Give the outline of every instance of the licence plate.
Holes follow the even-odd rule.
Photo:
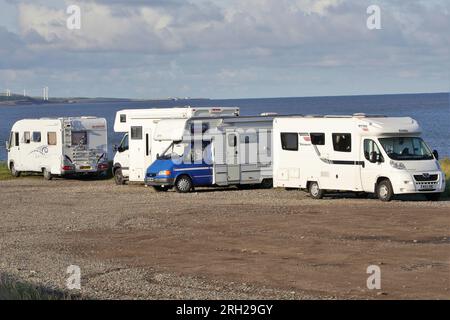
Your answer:
[[[80,166],[80,169],[83,170],[90,170],[93,168],[90,166]]]

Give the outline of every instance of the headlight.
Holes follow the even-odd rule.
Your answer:
[[[390,161],[390,165],[394,168],[401,170],[402,170],[406,169],[405,165],[401,162],[396,162],[392,160]]]
[[[171,173],[171,171],[167,170],[162,170],[164,171],[159,171],[158,174],[160,176],[169,176]]]

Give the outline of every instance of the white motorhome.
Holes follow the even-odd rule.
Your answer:
[[[272,187],[272,136],[273,116],[250,116],[242,117],[195,118],[187,119],[171,119],[161,120],[156,128],[155,135],[155,140],[171,142],[169,147],[161,153],[148,169],[145,181],[147,186],[153,186],[158,191],[167,191],[173,187],[179,192],[188,192],[199,186],[226,186],[235,185],[240,187],[253,186]]]
[[[280,118],[274,118],[274,186],[278,187],[307,189],[313,198],[322,198],[327,191],[353,191],[363,195],[374,192],[382,201],[390,201],[394,195],[418,193],[423,194],[430,200],[437,200],[445,188],[445,176],[439,165],[437,151],[432,152],[420,136],[422,131],[417,121],[408,117],[367,116],[363,114],[356,114],[352,116],[320,116]]]
[[[210,107],[206,108],[185,106],[187,107],[175,108],[131,109],[118,111],[115,118],[114,131],[120,133],[125,133],[119,146],[115,146],[116,153],[114,158],[113,173],[117,185],[123,184],[127,181],[144,183],[146,169],[156,160],[157,155],[161,153],[169,146],[170,142],[155,139],[155,131],[159,122],[163,119],[188,119],[196,117],[215,117],[226,116],[235,117],[239,115],[239,108],[230,107],[228,108]],[[169,127],[165,129],[169,132],[177,128]],[[159,128],[159,133],[163,130]]]
[[[90,174],[95,175],[108,172],[107,145],[107,124],[105,118],[87,117],[74,117],[72,118],[38,119],[27,119],[16,122],[12,127],[9,140],[6,144],[8,155],[8,166],[12,175],[17,177],[23,172],[36,172],[43,173],[45,179],[51,180],[53,176],[61,176],[81,174]]]

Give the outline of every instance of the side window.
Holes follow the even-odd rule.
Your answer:
[[[126,114],[121,114],[120,117],[120,122],[122,123],[126,123]]]
[[[369,139],[365,139],[364,142],[364,155],[366,159],[366,160],[371,161],[371,154],[374,152],[379,155],[382,155],[378,146],[374,141]]]
[[[129,148],[129,137],[127,133],[123,138],[120,145],[119,150],[119,152],[123,152],[128,150]]]
[[[9,146],[12,147],[14,144],[14,132],[10,132],[9,142]]]
[[[17,148],[19,145],[19,133],[17,132],[15,132],[14,137],[14,143]]]
[[[323,133],[310,133],[311,143],[314,145],[325,145],[325,134]]]
[[[294,151],[298,151],[298,133],[281,133],[281,142],[282,148],[283,150]]]
[[[31,137],[30,132],[24,132],[23,141],[25,144],[29,144],[31,141]]]
[[[257,143],[258,141],[258,136],[255,134],[248,134],[246,135],[240,135],[240,143],[246,144],[253,143]]]
[[[32,141],[35,142],[41,142],[41,132],[33,132]]]
[[[345,133],[334,133],[332,134],[333,142],[333,146],[335,151],[342,152],[351,152],[351,134]]]
[[[142,140],[143,138],[143,133],[142,126],[132,126],[131,129],[131,140]]]
[[[232,134],[228,135],[228,146],[231,147],[236,147],[237,145],[237,136],[235,134]]]
[[[53,146],[57,145],[57,136],[56,132],[48,132],[47,135],[47,143],[49,146]]]

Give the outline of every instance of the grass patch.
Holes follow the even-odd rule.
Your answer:
[[[13,179],[15,178],[11,175],[6,162],[0,162],[0,181]],[[108,171],[102,176],[98,178],[102,179],[113,179],[112,171],[113,161],[109,161],[109,167]],[[42,173],[24,173],[26,174],[22,174],[22,176],[31,177],[42,177]],[[81,176],[77,178],[83,178],[83,176]],[[97,178],[93,178],[91,179],[95,179]]]
[[[76,296],[57,290],[52,289],[37,285],[32,284],[14,279],[14,278],[7,275],[0,275],[0,300],[76,300],[80,299],[80,296]]]
[[[0,162],[0,182],[1,180],[5,180],[12,179],[13,178],[10,173],[6,163],[4,162]]]
[[[448,158],[441,160],[441,166],[446,176],[446,188],[445,195],[446,197],[450,197],[450,159]]]

